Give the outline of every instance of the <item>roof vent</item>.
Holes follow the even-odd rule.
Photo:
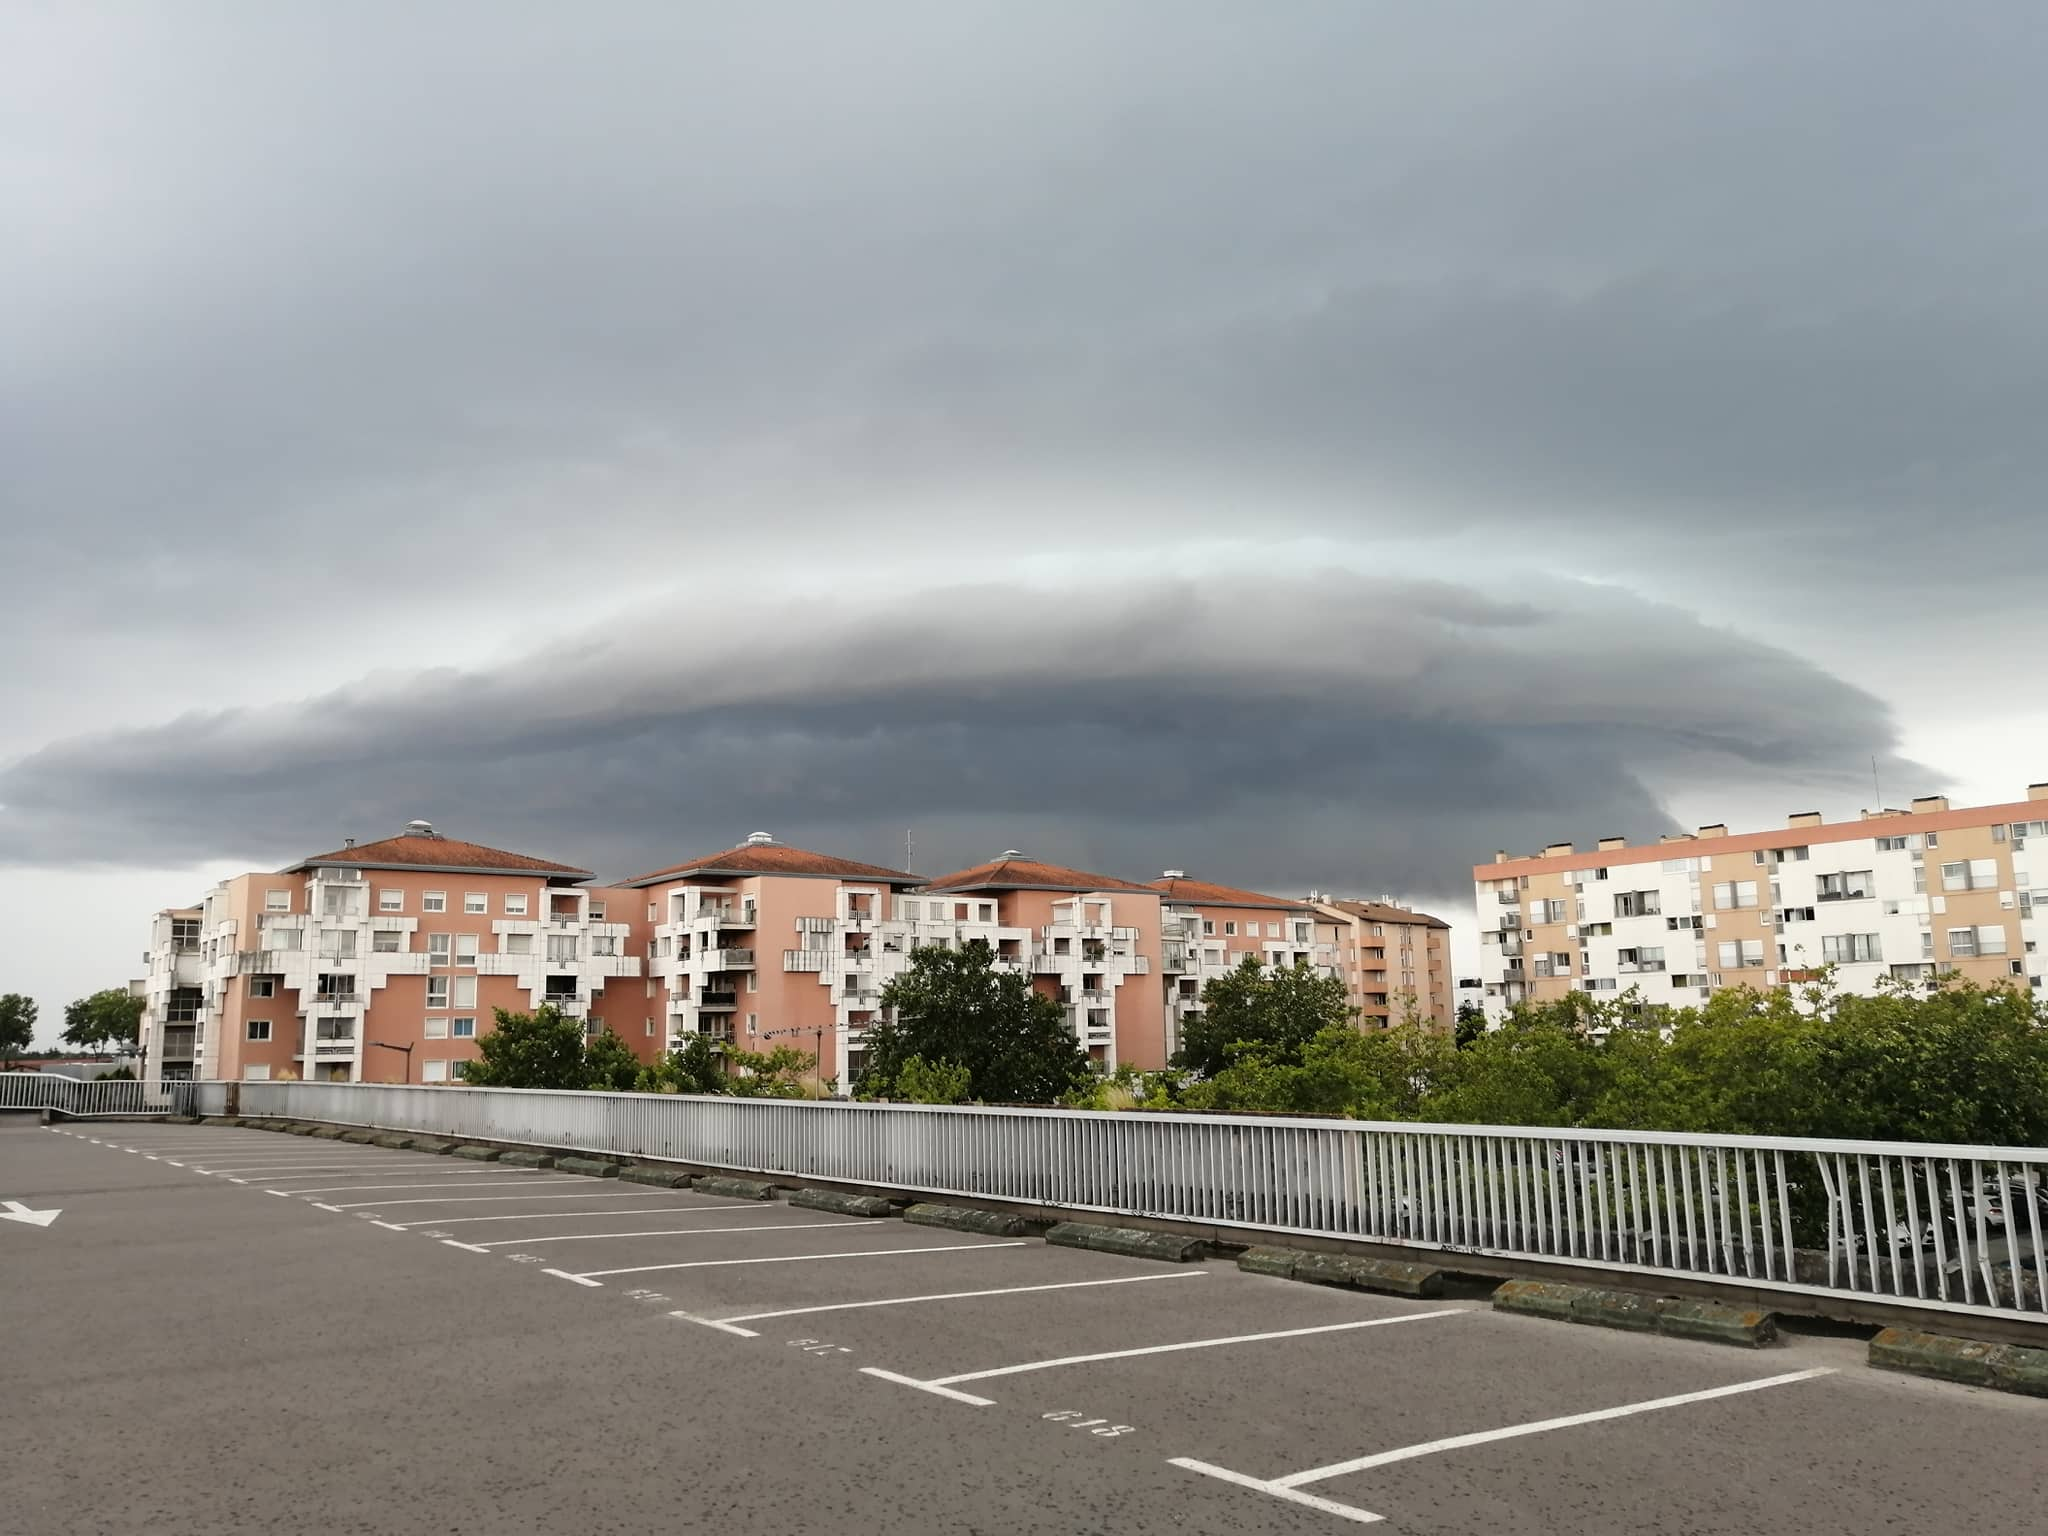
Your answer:
[[[747,846],[762,846],[775,844],[775,840],[771,834],[765,831],[756,831],[749,834],[745,841]]]
[[[1162,879],[1177,880],[1186,878],[1186,871],[1179,869],[1168,869],[1163,872]]]
[[[437,835],[430,821],[423,819],[415,819],[407,822],[406,833],[411,836],[431,838]]]
[[[1024,856],[1021,850],[1012,848],[1004,850],[1000,857],[1003,860],[1011,860],[1020,859]]]
[[[344,848],[351,849],[355,847],[356,840],[352,837],[346,837],[344,840]]]
[[[1383,893],[1379,899],[1382,905],[1394,905],[1394,899],[1391,893]]]

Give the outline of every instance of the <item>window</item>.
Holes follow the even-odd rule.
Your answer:
[[[254,1042],[264,1042],[272,1039],[272,1023],[266,1019],[251,1019],[246,1022],[246,1040]]]
[[[1666,929],[1672,931],[1697,931],[1703,927],[1703,918],[1697,915],[1689,916],[1674,916],[1666,918]]]
[[[446,933],[429,933],[427,937],[431,966],[445,966],[450,963],[453,944],[453,935]]]
[[[533,935],[529,933],[509,933],[501,936],[501,945],[503,953],[518,955],[530,955],[533,951]]]
[[[588,920],[593,923],[605,921],[606,911],[605,903],[596,901],[588,902]]]
[[[484,914],[489,912],[488,894],[483,892],[465,892],[463,910],[467,914]]]
[[[1268,922],[1266,925],[1266,936],[1269,938],[1277,938],[1281,937],[1281,925],[1277,922]]]
[[[268,1064],[251,1064],[244,1067],[243,1076],[244,1081],[267,1081],[270,1076],[270,1068]]]
[[[578,958],[579,948],[578,937],[574,934],[549,934],[547,940],[547,958],[552,963],[574,962]]]
[[[1713,887],[1714,906],[1720,910],[1755,908],[1758,904],[1758,884],[1754,881],[1716,883]]]
[[[379,953],[396,953],[403,952],[403,934],[396,930],[376,930],[372,936],[372,951]]]
[[[1747,939],[1736,941],[1723,941],[1718,944],[1719,965],[1725,970],[1761,967],[1764,963],[1764,945],[1762,939]]]
[[[1942,863],[1941,870],[1943,891],[1954,891],[1997,888],[1998,880],[1997,862],[1994,858]]]
[[[1908,839],[1904,836],[1882,836],[1875,840],[1877,851],[1904,851],[1908,846]]]
[[[380,888],[378,894],[380,911],[388,913],[401,912],[404,906],[404,893],[403,889]]]
[[[448,1061],[444,1059],[429,1059],[422,1062],[422,1081],[428,1083],[442,1083],[448,1080]]]
[[[422,893],[422,912],[439,913],[446,911],[446,893],[442,891],[427,891]]]
[[[480,936],[473,933],[455,935],[454,958],[456,966],[474,967],[477,963]]]
[[[1235,936],[1237,932],[1237,923],[1234,921],[1226,921],[1224,924],[1224,932],[1226,936]]]
[[[476,1021],[474,1017],[457,1017],[450,1020],[450,1035],[455,1038],[474,1038],[476,1031]]]
[[[1823,874],[1816,877],[1816,902],[1868,899],[1874,896],[1874,872],[1866,870]]]
[[[328,973],[317,976],[316,995],[323,1000],[350,999],[356,997],[356,979],[353,974]]]
[[[447,1020],[440,1018],[429,1018],[425,1021],[424,1030],[425,1039],[437,1039],[446,1038],[448,1030]]]
[[[472,1008],[476,1007],[477,987],[477,978],[473,976],[459,976],[454,979],[453,995],[455,1007]]]
[[[1882,958],[1879,934],[1874,933],[1861,934],[1827,935],[1822,937],[1822,959],[1828,963],[1852,963],[1879,962]]]
[[[1660,947],[1621,948],[1617,953],[1617,970],[1623,972],[1649,972],[1662,971],[1665,965],[1664,950]]]
[[[646,1036],[652,1037],[655,1033],[655,1025],[653,1019],[647,1019],[644,1024],[644,1032]]]
[[[1948,933],[1950,953],[1953,958],[1974,958],[1977,953],[1976,929],[1972,927],[1949,929]]]
[[[272,913],[288,913],[291,909],[291,892],[287,889],[266,889],[264,911]]]
[[[267,976],[251,976],[248,983],[248,997],[267,999],[275,996],[275,977]]]
[[[1605,991],[1618,991],[1618,983],[1616,979],[1611,977],[1596,978],[1588,976],[1582,983],[1584,990],[1588,992]]]
[[[506,916],[526,916],[528,911],[528,896],[523,893],[506,893],[503,898],[503,911]],[[654,907],[650,903],[649,918],[653,919],[656,915]]]
[[[354,1039],[354,1020],[350,1018],[322,1018],[316,1021],[316,1039],[320,1041],[350,1041]]]
[[[1776,922],[1780,925],[1793,922],[1811,922],[1816,920],[1816,909],[1812,907],[1787,907],[1779,910],[1775,915]]]
[[[451,1079],[459,1080],[466,1077],[469,1063],[465,1060],[458,1060],[449,1061],[449,1070]]]
[[[2004,955],[2008,948],[2006,930],[2000,925],[1984,925],[1976,929],[1978,954],[1987,956]]]
[[[1615,899],[1615,914],[1616,918],[1655,915],[1661,914],[1660,892],[1653,890],[1616,893]]]
[[[449,976],[429,976],[427,980],[427,993],[426,1006],[431,1009],[448,1007],[449,1002],[449,992],[450,980]]]

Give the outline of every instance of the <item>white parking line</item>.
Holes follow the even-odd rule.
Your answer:
[[[1038,1361],[930,1379],[928,1385],[946,1385],[1040,1371],[1069,1365],[1340,1332],[1463,1315],[1467,1308],[1449,1308],[1287,1330],[1195,1340],[1173,1344],[1150,1346]]]
[[[337,1172],[366,1172],[352,1165],[267,1165],[220,1167],[194,1167],[192,1171],[212,1175],[260,1176],[282,1180],[329,1176]],[[429,1165],[417,1169],[396,1167],[380,1171],[393,1173],[406,1172],[428,1173],[440,1171]],[[465,1170],[447,1169],[448,1173],[460,1173]]]
[[[828,1260],[1004,1248],[1026,1246],[1028,1239],[971,1244],[835,1252],[831,1253],[696,1261],[585,1272],[580,1278],[706,1267],[805,1262]]]
[[[759,1336],[756,1332],[735,1326],[747,1322],[820,1313],[897,1306],[921,1303],[1159,1281],[1206,1278],[1206,1272],[1201,1270],[1181,1270],[1163,1273],[924,1295],[819,1305],[743,1314],[716,1320],[676,1311],[671,1316],[749,1337]]]
[[[862,1367],[862,1373],[899,1384],[915,1388],[933,1395],[975,1406],[993,1406],[994,1400],[981,1397],[874,1367]]]
[[[768,1204],[736,1210],[729,1209],[730,1201],[718,1205],[675,1205],[656,1207],[560,1212],[522,1213],[423,1220],[405,1224],[409,1226],[440,1226],[449,1224],[490,1221],[525,1220],[555,1220],[597,1216],[685,1213],[696,1211],[717,1212],[731,1216],[754,1214],[768,1215],[781,1213],[783,1207]],[[591,1198],[612,1198],[606,1195]]]
[[[1255,1490],[1288,1502],[1306,1506],[1360,1524],[1380,1522],[1384,1517],[1368,1510],[1319,1496],[1301,1492],[1296,1489],[1189,1458],[1171,1458],[1170,1464]]]
[[[386,1206],[427,1203],[472,1203],[498,1201],[585,1199],[596,1198],[633,1198],[628,1194],[609,1196],[578,1193],[557,1195],[450,1196],[363,1203],[367,1205]],[[441,1223],[421,1223],[425,1225],[437,1225]],[[350,1207],[331,1207],[344,1210]]]
[[[570,1234],[500,1240],[477,1245],[484,1248],[503,1246],[528,1246],[543,1243],[620,1239],[642,1237],[682,1235],[707,1235],[771,1231],[808,1230],[826,1227],[843,1227],[853,1224],[844,1218],[831,1222],[814,1222],[726,1227],[675,1229],[634,1232],[587,1234]]]
[[[1277,1485],[1292,1488],[1388,1464],[1476,1445],[1595,1423],[1792,1384],[1835,1373],[1832,1368],[1814,1368],[1805,1370],[1598,1410],[1415,1444],[1293,1474],[1274,1480]]]
[[[465,1181],[450,1182],[446,1181],[393,1183],[345,1186],[323,1186],[296,1189],[295,1193],[301,1194],[370,1191],[400,1189],[427,1189],[457,1187],[471,1188],[510,1187],[526,1184],[525,1180],[496,1180],[480,1184],[472,1184]]]
[[[585,1275],[574,1274],[556,1269],[543,1269],[542,1273],[567,1280],[587,1287],[602,1288],[600,1282]]]
[[[486,1253],[487,1250],[479,1246],[465,1243],[452,1239],[440,1239],[445,1245],[477,1253]]]
[[[1266,1480],[1192,1458],[1170,1458],[1170,1464],[1360,1523],[1376,1522],[1384,1517],[1355,1506],[1301,1492],[1304,1486],[1386,1465],[1470,1447],[1744,1394],[1834,1374],[1833,1368],[1815,1368],[1714,1388],[1413,1444]]]

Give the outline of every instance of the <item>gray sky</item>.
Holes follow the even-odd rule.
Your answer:
[[[1169,865],[1244,884],[1409,895],[1464,917],[1470,864],[1497,848],[1866,805],[1874,756],[1886,791],[2003,800],[2048,772],[2048,711],[2037,678],[2048,475],[2048,186],[2039,174],[2048,14],[2032,3],[1667,3],[788,5],[240,4],[13,6],[0,32],[0,566],[15,576],[0,622],[0,987],[63,1000],[133,973],[150,909],[192,897],[216,869],[264,866],[425,815],[455,833],[625,874],[769,829],[836,850],[940,872],[1009,847],[1143,877]]]

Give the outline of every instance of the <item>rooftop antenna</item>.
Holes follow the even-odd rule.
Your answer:
[[[904,867],[907,871],[913,868],[914,849],[913,836],[913,829],[906,829],[905,840],[905,858]]]

